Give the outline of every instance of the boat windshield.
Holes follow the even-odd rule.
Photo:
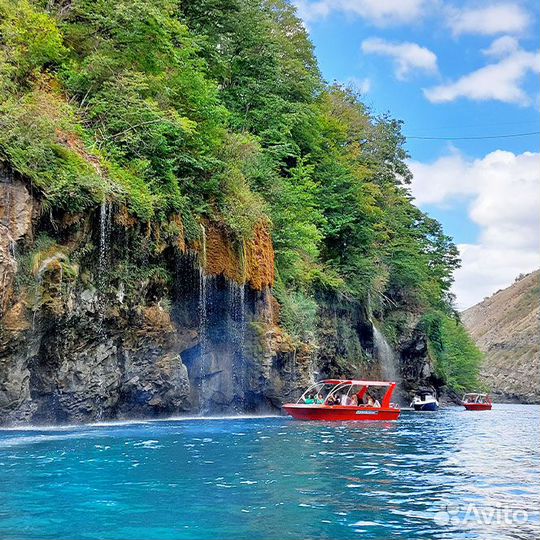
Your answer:
[[[331,382],[323,381],[316,383],[307,389],[302,395],[298,401],[298,403],[315,404],[323,404],[326,400],[329,395],[338,385],[338,383],[333,381]]]
[[[489,398],[486,394],[468,393],[470,394],[465,394],[462,401],[465,403],[484,403],[489,402]]]
[[[334,405],[361,406],[367,404],[367,399],[368,395],[367,392],[369,387],[366,385],[360,385],[347,381],[335,386],[327,398],[327,404]],[[374,406],[377,400],[373,400],[373,404]]]
[[[381,393],[382,388],[371,387],[367,383],[360,384],[353,381],[328,380],[316,383],[307,389],[297,403],[308,404],[343,405],[352,406],[380,407],[382,402],[389,391],[388,387]]]

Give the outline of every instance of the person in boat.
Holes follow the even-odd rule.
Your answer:
[[[355,394],[354,394],[351,399],[351,401],[350,405],[354,406],[358,406],[358,396]]]
[[[315,402],[315,398],[314,394],[309,394],[304,398],[304,402],[307,404],[314,404]]]
[[[380,403],[379,401],[375,399],[369,393],[367,396],[367,401],[366,406],[371,407],[380,407]]]
[[[334,395],[329,396],[326,402],[326,404],[331,406],[338,405],[340,404],[341,400],[339,396],[334,394]]]
[[[314,398],[315,403],[318,404],[322,404],[324,403],[324,399],[322,395],[319,393],[317,393]]]

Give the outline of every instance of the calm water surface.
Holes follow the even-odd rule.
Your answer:
[[[455,408],[432,413],[404,412],[396,423],[304,423],[282,418],[243,418],[212,420],[183,420],[43,429],[0,430],[0,539],[56,538],[107,539],[333,539],[351,538],[374,539],[536,539],[540,537],[540,449],[539,439],[540,407],[498,404],[491,412],[468,412]]]

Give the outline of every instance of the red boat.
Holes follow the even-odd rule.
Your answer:
[[[307,389],[296,403],[289,403],[282,406],[283,410],[295,419],[304,420],[337,421],[398,420],[401,411],[398,406],[391,402],[392,395],[396,387],[396,382],[355,380],[326,379],[318,382]],[[376,398],[376,394],[382,394],[380,403]],[[371,395],[370,390],[375,394]]]
[[[492,402],[490,397],[488,394],[474,393],[468,393],[463,396],[462,403],[466,410],[472,410],[476,411],[485,410],[492,410]]]

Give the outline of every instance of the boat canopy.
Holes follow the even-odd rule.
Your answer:
[[[344,379],[345,380],[336,379],[328,379],[324,380],[320,380],[315,384],[320,384],[322,383],[330,385],[337,385],[337,384],[361,386],[375,386],[386,387],[397,384],[395,382],[383,381],[356,380]]]
[[[480,404],[487,403],[491,403],[491,398],[489,394],[483,393],[465,393],[462,399],[463,404],[468,404],[475,403]]]
[[[347,379],[325,379],[316,382],[306,389],[297,402],[298,404],[305,403],[312,403],[322,405],[328,404],[330,396],[336,396],[342,393],[345,397],[349,397],[353,388],[359,387],[359,390],[354,392],[359,399],[363,399],[368,391],[369,387],[381,387],[386,389],[382,398],[382,408],[391,406],[391,397],[396,387],[396,382]]]

